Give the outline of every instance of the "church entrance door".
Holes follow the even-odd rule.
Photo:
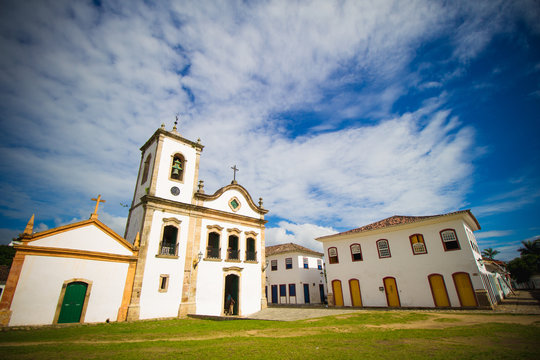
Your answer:
[[[227,275],[225,278],[225,295],[224,293],[225,299],[224,304],[227,303],[227,295],[231,295],[232,299],[234,300],[233,313],[229,315],[238,315],[238,275],[230,274],[232,275]]]
[[[87,288],[88,284],[81,282],[72,282],[67,285],[65,292],[63,301],[58,319],[58,323],[76,323],[80,322],[84,301],[86,296]]]
[[[233,311],[232,315],[238,315],[239,303],[239,278],[237,275],[231,274],[226,276],[225,281],[224,304],[227,304],[227,295],[231,295],[232,299],[234,300]]]

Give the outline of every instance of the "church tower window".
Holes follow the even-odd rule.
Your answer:
[[[145,183],[147,181],[148,177],[149,170],[151,159],[151,154],[149,154],[146,159],[144,164],[143,173],[141,179],[141,185]]]
[[[177,238],[178,234],[178,228],[172,225],[168,225],[164,227],[162,240],[160,244],[159,255],[172,256],[177,256],[178,246]]]
[[[183,177],[185,164],[185,160],[183,156],[180,154],[175,154],[173,157],[171,166],[170,179],[178,180],[179,181],[183,181]]]

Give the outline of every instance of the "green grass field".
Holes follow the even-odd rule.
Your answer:
[[[0,358],[7,359],[210,359],[218,358],[283,359],[329,358],[366,359],[538,359],[540,347],[540,316],[527,316],[429,313],[372,311],[291,322],[282,322],[251,320],[233,321],[218,321],[194,319],[183,319],[90,325],[79,325],[56,328],[49,327],[30,329],[9,330],[0,332]]]

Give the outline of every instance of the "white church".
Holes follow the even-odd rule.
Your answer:
[[[262,199],[255,203],[247,190],[235,181],[211,194],[205,194],[203,182],[198,180],[199,163],[203,145],[183,138],[175,127],[169,132],[162,125],[141,148],[141,162],[125,232],[124,239],[98,220],[98,207],[103,200],[96,198],[95,210],[87,220],[37,233],[33,232],[33,215],[15,247],[17,250],[0,304],[0,325],[7,326],[116,321],[173,317],[189,314],[224,315],[226,298],[230,296],[234,300],[233,315],[244,316],[254,313],[266,307],[265,284],[265,215],[268,211],[262,207]]]

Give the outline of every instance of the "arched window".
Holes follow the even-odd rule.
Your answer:
[[[388,240],[384,239],[381,239],[376,242],[379,256],[379,258],[387,258],[391,257],[390,249]]]
[[[353,262],[356,261],[361,261],[363,260],[361,248],[360,244],[355,243],[350,246],[351,256]]]
[[[440,234],[443,245],[445,251],[456,250],[460,250],[460,246],[458,240],[455,230],[451,229],[446,229],[442,231],[441,230]]]
[[[255,239],[251,238],[247,238],[246,241],[246,258],[245,256],[246,261],[256,261],[256,250]]]
[[[172,159],[170,178],[175,180],[182,181],[184,172],[185,161],[184,157],[180,154],[175,154]]]
[[[238,244],[239,246],[239,240],[238,236],[234,235],[230,235],[228,239],[227,258],[229,260],[239,260],[239,249]]]
[[[149,170],[151,159],[151,154],[149,154],[146,159],[144,163],[144,167],[143,172],[141,179],[141,185],[145,183],[147,181]]]
[[[219,259],[220,257],[220,234],[215,232],[210,232],[208,235],[207,258],[215,259]]]
[[[427,249],[425,245],[424,239],[422,234],[415,234],[410,236],[410,241],[412,249],[414,255],[421,254],[425,254],[427,253]]]
[[[330,247],[329,249],[328,247],[329,263],[331,264],[335,264],[339,263],[337,247]]]
[[[159,255],[172,256],[177,256],[178,246],[177,238],[178,236],[178,228],[172,225],[168,225],[164,227],[162,240],[160,244]]]

